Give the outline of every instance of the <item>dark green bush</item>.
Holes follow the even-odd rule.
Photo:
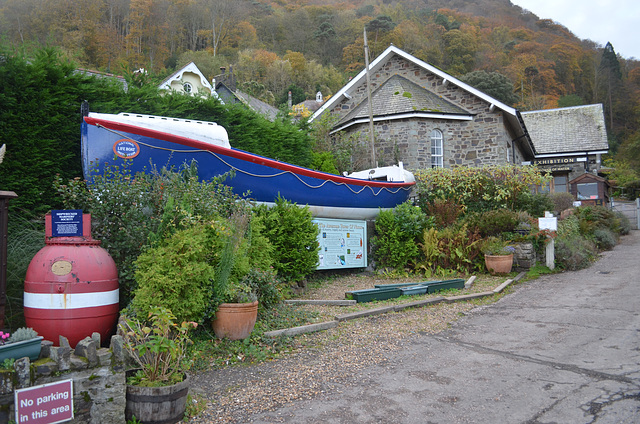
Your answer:
[[[561,268],[568,270],[577,270],[589,267],[597,256],[597,249],[594,242],[580,235],[573,235],[566,237],[557,237],[555,243],[555,263]]]
[[[375,224],[375,236],[371,238],[372,254],[377,268],[388,268],[402,270],[416,266],[421,260],[418,246],[422,241],[424,230],[433,226],[433,219],[428,217],[419,208],[414,206],[409,202],[405,202],[394,209],[380,212]]]
[[[316,224],[312,222],[312,216],[308,207],[300,207],[282,198],[278,198],[272,208],[262,205],[256,208],[256,213],[261,217],[265,228],[264,233],[274,248],[274,262],[273,266],[279,278],[291,283],[301,283],[305,277],[315,271],[318,263],[319,249],[317,238],[319,230]]]
[[[463,221],[467,224],[469,230],[473,232],[477,231],[483,239],[492,236],[499,236],[503,233],[510,233],[515,230],[519,223],[519,217],[517,213],[508,209],[497,209],[485,212],[476,212],[467,215]]]
[[[544,216],[545,211],[555,211],[555,206],[549,194],[547,193],[540,193],[522,192],[518,197],[516,205],[516,209],[528,212],[532,217],[536,218]]]

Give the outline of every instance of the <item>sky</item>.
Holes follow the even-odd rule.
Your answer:
[[[603,47],[610,41],[616,53],[627,59],[634,58],[640,61],[640,0],[511,0],[512,3],[535,14],[541,19],[550,19],[563,25],[579,38],[592,40]]]

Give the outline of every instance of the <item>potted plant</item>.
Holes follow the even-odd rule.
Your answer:
[[[215,299],[214,303],[217,307],[211,322],[212,329],[218,338],[227,338],[231,340],[237,340],[246,339],[250,335],[254,328],[257,318],[259,304],[257,294],[251,285],[250,279],[252,274],[248,274],[239,282],[227,282],[225,285],[225,290],[218,290],[215,295]]]
[[[258,270],[262,268],[270,269],[272,247],[262,232],[264,227],[260,217],[244,213],[236,213],[230,218],[230,222],[232,230],[229,234],[224,248],[221,253],[212,287],[210,316],[212,328],[217,337],[233,340],[246,339],[252,332],[258,316],[259,296],[265,294],[264,290],[267,284],[276,282],[275,276],[272,271],[266,273]]]
[[[182,420],[185,412],[189,383],[187,372],[192,362],[187,356],[186,347],[190,344],[189,331],[198,325],[194,322],[183,322],[178,326],[171,311],[162,307],[154,307],[147,320],[141,321],[136,318],[124,317],[118,325],[124,340],[123,346],[137,367],[127,373],[126,402],[125,413],[127,420],[137,419],[142,422],[176,423]]]
[[[493,274],[505,274],[510,272],[513,264],[513,256],[515,252],[515,248],[505,241],[497,237],[488,237],[482,244],[481,250],[484,254],[485,264],[489,272]]]
[[[24,357],[29,357],[31,361],[37,360],[40,354],[42,337],[34,330],[31,328],[23,327],[16,330],[13,334],[0,332],[0,363],[6,359],[18,359]]]

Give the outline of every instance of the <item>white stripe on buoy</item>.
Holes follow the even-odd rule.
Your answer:
[[[60,294],[54,293],[38,293],[24,292],[24,307],[43,309],[74,309],[107,306],[119,303],[119,289],[105,292],[79,293]]]

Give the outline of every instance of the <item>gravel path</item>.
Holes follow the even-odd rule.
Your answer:
[[[499,294],[480,302],[442,303],[427,307],[418,308],[341,323],[338,327],[321,332],[296,336],[294,352],[280,359],[255,365],[230,367],[203,372],[193,376],[191,391],[201,401],[208,402],[203,412],[189,422],[196,423],[249,423],[253,414],[275,410],[294,401],[313,398],[327,392],[337,392],[348,389],[349,385],[358,380],[361,371],[374,364],[385,363],[388,354],[399,349],[409,342],[413,334],[436,333],[445,329],[454,321],[483,302],[492,302],[498,299]],[[376,284],[389,284],[390,280],[364,275],[357,275],[338,278],[311,289],[301,298],[314,299],[343,299],[346,291],[372,287]],[[506,279],[486,276],[479,278],[472,289],[461,291],[462,294],[491,290]],[[304,306],[319,312],[324,317],[331,319],[338,314],[355,310],[335,307]],[[374,304],[359,304],[357,308],[380,306],[378,302]],[[425,297],[414,296],[411,300]],[[402,281],[422,281],[414,279]]]

